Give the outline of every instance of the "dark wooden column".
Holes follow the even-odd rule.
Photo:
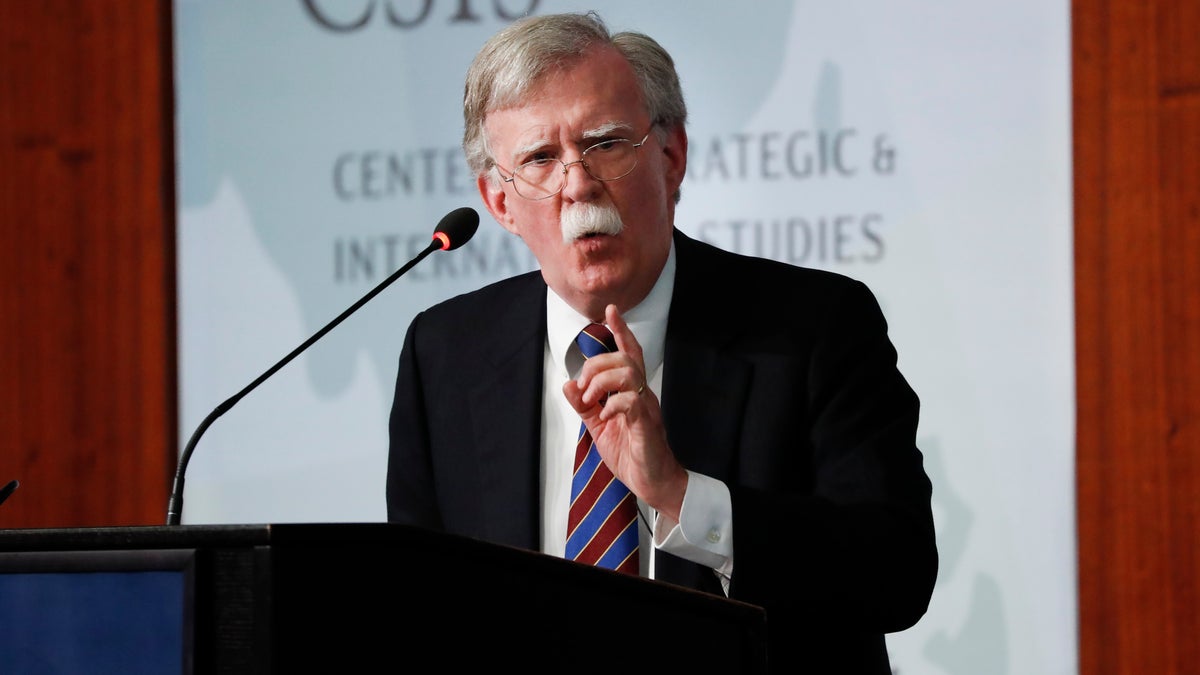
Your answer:
[[[171,65],[171,2],[164,0],[107,1],[93,0],[0,0],[0,245],[0,484],[18,478],[21,486],[0,509],[0,528],[163,523],[176,443],[174,183]]]
[[[1200,239],[1200,4],[1192,0],[1137,2],[1130,0],[1075,0],[1073,9],[1076,316],[1077,338],[1077,479],[1081,674],[1090,675],[1184,675],[1200,669]]]

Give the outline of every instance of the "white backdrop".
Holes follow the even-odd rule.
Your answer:
[[[549,0],[273,0],[175,0],[179,182],[180,449],[209,412],[255,379],[427,245],[433,226],[449,209],[474,205],[483,217],[478,235],[460,251],[434,254],[217,420],[200,441],[188,470],[183,523],[384,521],[386,422],[399,348],[410,317],[435,301],[535,266],[520,243],[491,220],[477,197],[460,153],[462,74],[480,43],[517,14],[598,9],[613,29],[642,29],[675,54],[690,108],[691,157],[677,225],[724,248],[840,272],[867,282],[883,304],[904,372],[923,400],[919,439],[933,482],[941,567],[930,612],[914,629],[888,637],[896,669],[903,674],[1014,675],[1076,673],[1073,335],[1068,3],[1064,2],[949,3],[930,0],[850,0],[840,3],[597,0],[587,6]]]

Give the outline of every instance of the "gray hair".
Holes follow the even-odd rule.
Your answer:
[[[468,165],[474,176],[482,175],[494,167],[484,126],[485,118],[490,112],[519,104],[540,77],[549,71],[571,65],[584,57],[585,53],[594,46],[611,46],[623,54],[635,72],[643,103],[660,136],[665,130],[686,123],[687,111],[673,59],[661,45],[649,36],[635,32],[610,33],[602,19],[594,12],[528,17],[518,20],[492,37],[479,51],[468,70],[463,99],[464,128],[463,147]]]

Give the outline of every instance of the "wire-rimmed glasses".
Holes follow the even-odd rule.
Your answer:
[[[539,200],[551,197],[559,193],[565,185],[567,173],[572,165],[580,164],[589,175],[598,181],[613,181],[624,177],[633,171],[638,162],[638,149],[647,141],[650,131],[637,143],[629,139],[619,138],[606,139],[586,148],[578,160],[566,162],[550,157],[536,157],[517,166],[509,176],[500,175],[504,181],[512,184],[517,193],[526,199]]]

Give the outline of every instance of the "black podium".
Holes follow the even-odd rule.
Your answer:
[[[50,661],[73,656],[91,660],[90,672],[104,672],[115,649],[121,672],[164,672],[151,659],[170,661],[170,672],[202,673],[547,672],[602,672],[614,667],[601,661],[599,645],[625,644],[632,671],[766,673],[766,618],[761,608],[659,582],[630,577],[536,553],[398,525],[354,524],[198,525],[0,531],[0,625],[27,629],[0,640],[0,670],[13,663],[30,663],[53,673]]]

